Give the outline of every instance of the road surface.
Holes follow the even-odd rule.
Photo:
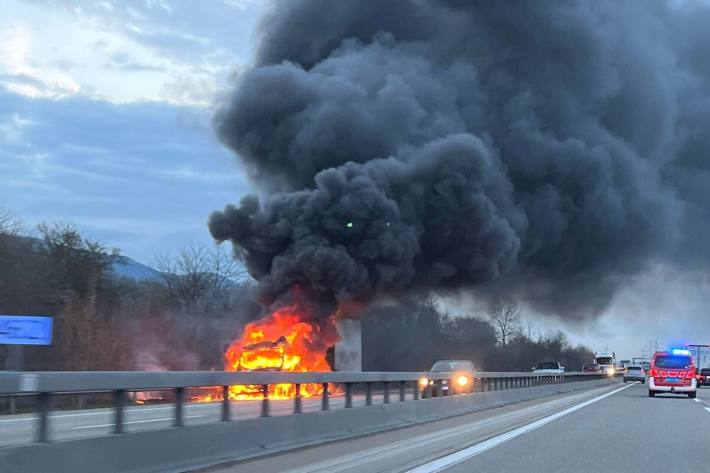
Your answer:
[[[53,441],[109,435],[113,429],[114,413],[112,409],[88,409],[69,411],[55,411],[50,414],[50,438]],[[125,411],[125,428],[126,432],[167,428],[174,424],[174,407],[170,404],[127,407]],[[5,446],[25,444],[33,442],[36,437],[37,416],[34,414],[0,415],[0,447]],[[186,425],[218,422],[221,418],[221,402],[209,403],[185,403],[184,418]],[[236,401],[231,403],[231,413],[233,420],[258,417],[261,412],[261,401]],[[273,399],[270,403],[270,415],[290,415],[293,411],[293,400],[278,401]],[[321,398],[303,399],[303,411],[307,412],[321,409]],[[331,410],[345,407],[343,395],[334,395],[329,402]],[[354,406],[364,405],[365,400],[364,395],[354,395]],[[373,396],[373,402],[381,402],[382,393],[376,392]],[[408,400],[412,392],[407,392]]]
[[[212,473],[260,472],[319,473],[391,472],[432,473],[442,471],[449,473],[489,472],[506,473],[565,473],[674,471],[679,472],[710,471],[710,389],[700,390],[697,400],[664,395],[648,399],[646,385],[616,383],[611,386],[527,402],[393,431],[331,443],[255,460],[203,470]]]

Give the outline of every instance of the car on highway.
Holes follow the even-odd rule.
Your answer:
[[[699,372],[697,376],[698,384],[698,389],[702,386],[709,386],[710,384],[710,368],[702,368]]]
[[[453,394],[457,394],[471,391],[474,376],[476,369],[475,365],[472,360],[454,359],[447,359],[443,360],[437,360],[432,366],[429,372],[436,373],[451,373],[451,377],[437,382],[437,381],[425,376],[419,380],[420,389],[424,391],[431,388],[432,395],[437,396],[439,387],[443,395]]]
[[[540,362],[531,369],[536,374],[541,374],[545,375],[552,374],[564,374],[565,369],[559,362],[555,361],[543,361],[545,362]]]
[[[584,365],[583,366],[581,370],[584,373],[601,373],[601,366],[595,363],[589,363]]]
[[[623,376],[624,383],[631,381],[638,381],[645,385],[646,378],[646,374],[642,366],[638,365],[626,365],[626,371]]]
[[[653,398],[656,394],[665,393],[688,395],[691,398],[695,398],[697,393],[697,383],[695,362],[689,350],[679,349],[674,350],[654,353],[651,363],[648,380],[648,396]]]

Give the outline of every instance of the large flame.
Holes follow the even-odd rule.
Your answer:
[[[241,337],[233,342],[225,354],[225,371],[268,371],[319,372],[332,371],[326,359],[327,349],[337,341],[337,333],[333,317],[311,324],[295,305],[279,309],[263,319],[247,324]],[[238,386],[230,386],[229,397],[234,400],[261,399],[261,386]],[[270,387],[269,398],[282,399],[293,398],[296,393],[294,384],[277,384]],[[322,394],[322,385],[301,385],[301,394],[304,398]]]

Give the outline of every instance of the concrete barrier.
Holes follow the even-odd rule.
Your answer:
[[[592,380],[420,400],[284,416],[243,420],[77,440],[60,441],[52,443],[0,448],[0,472],[20,473],[59,472],[86,473],[151,473],[185,471],[216,464],[260,456],[290,449],[449,417],[538,398],[617,383],[618,379]]]

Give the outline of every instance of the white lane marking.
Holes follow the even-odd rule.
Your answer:
[[[469,459],[486,451],[545,425],[583,408],[615,394],[634,385],[635,384],[629,384],[610,392],[558,412],[528,424],[491,438],[454,453],[438,459],[410,470],[406,473],[435,473],[440,472],[454,465]]]
[[[90,416],[113,415],[112,409],[107,411],[92,412],[69,414],[62,414],[50,416],[50,419],[56,419],[78,417]],[[138,407],[126,409],[126,412],[133,413],[138,413],[152,411],[167,410],[174,409],[174,406],[167,406],[163,407],[156,407],[150,408]],[[25,421],[33,421],[37,419],[34,415],[29,417],[26,417],[14,419],[0,419],[0,424],[7,423]],[[188,408],[208,406],[216,406],[213,404],[186,404],[185,407]]]
[[[585,396],[589,393],[581,393],[564,398],[548,401],[504,414],[498,415],[472,423],[465,424],[399,441],[326,460],[286,471],[285,473],[313,473],[320,472],[335,473],[353,468],[389,456],[429,445],[434,441],[441,441],[461,435],[468,434],[485,427],[517,417],[524,416],[534,412],[547,409],[559,404],[566,403],[576,398]]]
[[[698,403],[702,403],[703,402],[699,399],[695,398],[693,400]]]
[[[123,423],[125,424],[135,424],[155,422],[166,421],[170,421],[175,419],[171,417],[169,418],[164,418],[144,420],[134,421],[129,421]],[[111,427],[115,425],[113,422],[109,424],[104,424],[85,426],[74,427],[70,430],[92,429],[95,428]],[[188,415],[184,418],[194,418],[205,417],[204,415]]]
[[[709,412],[710,412],[710,407],[704,407],[705,410]]]
[[[113,415],[113,410],[104,411],[68,414],[61,414],[50,416],[50,419],[57,419],[79,417],[90,416]],[[155,407],[137,407],[126,409],[128,413],[138,413],[153,411],[174,410],[174,406]],[[217,410],[221,408],[221,403],[195,403],[193,404],[185,404],[185,408],[191,410],[197,408],[211,407]],[[35,416],[10,419],[0,419],[0,424],[20,422],[29,422],[34,421],[38,418]],[[260,405],[260,401],[248,401],[233,401],[232,406],[249,405],[255,406]],[[304,402],[302,407],[313,407],[321,405],[321,401],[315,401],[311,402]],[[331,406],[337,406],[345,402],[339,399],[329,401]],[[274,408],[279,408],[282,404],[274,404]]]

